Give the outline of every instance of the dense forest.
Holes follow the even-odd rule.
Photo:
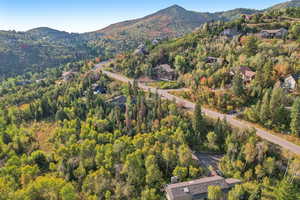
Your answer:
[[[215,121],[203,116],[200,103],[197,104],[195,111],[191,114],[171,101],[162,100],[158,95],[140,91],[135,84],[124,84],[111,80],[100,72],[93,70],[93,62],[79,62],[66,64],[60,69],[53,69],[38,75],[48,77],[37,82],[33,81],[24,85],[16,85],[17,79],[11,78],[1,84],[0,141],[0,199],[67,199],[136,199],[149,200],[166,199],[162,189],[169,183],[172,176],[177,176],[182,182],[209,175],[209,169],[200,165],[193,157],[194,152],[210,152],[224,155],[220,163],[220,168],[225,176],[239,178],[245,182],[241,185],[237,185],[228,195],[228,199],[297,199],[299,195],[299,180],[297,176],[300,170],[299,158],[281,151],[279,148],[258,138],[253,130],[234,130],[222,119]],[[61,79],[62,72],[67,70],[77,71],[75,77],[69,80]],[[94,84],[102,88],[101,92],[95,92]],[[34,80],[36,74],[28,78]]]

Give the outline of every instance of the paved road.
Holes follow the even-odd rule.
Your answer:
[[[233,115],[224,114],[204,108],[202,108],[203,113],[212,118],[216,119],[220,118],[221,119],[226,118],[228,123],[235,127],[242,129],[252,128],[256,129],[256,134],[260,137],[270,142],[278,145],[285,149],[289,150],[294,153],[300,155],[300,146],[296,145],[281,138],[277,136],[271,134],[264,130],[260,128],[258,128],[247,122],[235,119]],[[154,88],[141,83],[137,84],[141,89],[155,93],[157,92],[160,96],[166,99],[173,100],[174,100],[179,104],[184,106],[185,108],[193,110],[195,106],[195,104],[189,101],[171,94],[167,92],[169,91]],[[95,70],[101,70],[103,73],[112,78],[123,82],[133,82],[133,80],[126,77],[122,75],[106,71],[102,68],[103,64],[104,63],[100,63],[95,66]]]

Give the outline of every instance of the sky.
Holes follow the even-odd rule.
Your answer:
[[[238,8],[245,8],[264,9],[285,0],[199,0],[116,0],[0,0],[0,30],[9,30],[24,31],[38,27],[48,27],[69,32],[78,32],[80,33],[98,30],[116,22],[142,17],[172,5],[176,4],[190,10],[202,12],[210,12],[223,11]]]

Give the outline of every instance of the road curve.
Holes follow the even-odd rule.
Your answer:
[[[202,109],[202,110],[205,114],[206,115],[212,118],[216,119],[220,118],[221,119],[226,118],[227,122],[233,126],[242,129],[252,128],[256,129],[256,134],[260,137],[270,142],[278,145],[285,149],[286,149],[296,154],[300,155],[300,146],[296,145],[277,136],[271,134],[264,130],[260,128],[258,128],[247,122],[243,120],[238,120],[233,117],[235,116],[220,113],[209,109],[203,108]],[[166,90],[157,89],[153,87],[147,86],[146,85],[142,83],[138,83],[139,88],[143,89],[143,90],[152,92],[153,93],[157,93],[163,98],[176,101],[176,103],[180,104],[189,109],[193,110],[195,106],[195,104],[189,101],[171,94]],[[103,64],[100,63],[95,66],[94,70],[100,70],[105,74],[111,78],[122,82],[128,82],[132,83],[134,81],[122,75],[107,71],[102,68]]]

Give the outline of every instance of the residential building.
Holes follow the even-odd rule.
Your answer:
[[[218,58],[209,56],[210,57],[206,57],[205,60],[206,63],[214,63],[218,61]]]
[[[63,72],[62,77],[62,78],[64,81],[68,81],[73,79],[75,77],[76,73],[71,71],[67,71],[69,72]]]
[[[190,181],[171,184],[166,186],[165,190],[166,192],[166,196],[168,200],[202,200],[207,199],[208,193],[208,187],[211,186],[220,186],[222,191],[226,193],[233,187],[237,184],[239,184],[242,182],[239,180],[230,178],[226,179],[220,176],[214,176],[210,177],[207,177],[194,180]]]
[[[154,68],[155,73],[156,77],[157,78],[161,80],[169,81],[171,80],[175,80],[177,76],[175,70],[168,64],[161,64],[163,65],[159,65]]]
[[[226,29],[222,32],[221,33],[222,36],[231,37],[231,38],[239,34],[238,30],[236,29],[238,28],[228,28]]]
[[[297,88],[299,83],[300,75],[299,75],[293,74],[295,75],[290,75],[284,79],[283,84],[282,82],[282,86],[285,90],[286,89],[290,91],[295,91]]]
[[[242,79],[243,79],[245,83],[247,83],[251,81],[255,78],[256,72],[252,71],[249,67],[243,66],[239,66],[241,67],[237,67],[231,70],[230,74],[234,76],[237,73],[241,73],[242,77]]]
[[[284,28],[279,28],[281,29],[269,30],[263,30],[258,34],[263,38],[281,38],[285,37],[288,33],[288,30]]]

